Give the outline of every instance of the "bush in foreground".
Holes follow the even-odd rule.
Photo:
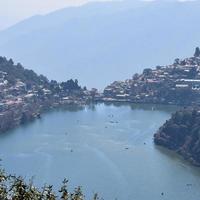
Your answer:
[[[66,179],[65,178],[60,189],[58,192],[55,192],[52,185],[46,186],[45,186],[41,189],[39,189],[33,185],[33,182],[31,181],[27,184],[22,177],[19,177],[11,175],[7,175],[5,171],[1,169],[0,170],[0,200],[86,200],[82,192],[81,187],[77,187],[71,194],[68,190],[68,180]],[[96,193],[92,199],[93,200],[99,200],[99,199],[97,194]]]

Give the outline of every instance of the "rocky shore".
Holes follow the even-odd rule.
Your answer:
[[[200,109],[198,108],[190,108],[186,109],[183,109],[174,113],[170,119],[162,126],[154,136],[154,140],[155,144],[160,145],[176,152],[182,156],[187,160],[189,160],[192,164],[196,166],[200,166]]]

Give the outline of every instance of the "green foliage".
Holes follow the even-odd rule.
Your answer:
[[[0,72],[6,73],[6,80],[10,83],[8,84],[13,85],[19,80],[26,84],[26,89],[30,91],[33,87],[33,86],[39,90],[40,90],[41,86],[51,90],[53,94],[58,94],[62,92],[67,92],[71,93],[74,91],[80,91],[81,87],[79,86],[78,81],[77,79],[73,80],[72,79],[65,81],[67,82],[58,83],[57,81],[53,80],[49,81],[46,77],[42,75],[38,75],[32,70],[25,69],[20,63],[16,64],[16,66],[12,60],[13,59],[8,60],[4,57],[0,57]],[[41,90],[39,95],[43,95],[43,90],[42,92]]]
[[[194,57],[199,57],[200,55],[200,51],[199,47],[196,47],[194,55]]]
[[[196,165],[200,166],[200,114],[199,107],[194,107],[196,108],[186,108],[178,111],[172,115],[171,119],[170,119],[159,129],[158,133],[155,134],[154,139],[154,140],[156,144],[164,146],[170,149],[174,150],[184,156],[184,158],[188,159],[195,165]]]
[[[33,70],[24,69],[24,67],[19,63],[15,65],[12,59],[8,60],[4,57],[0,57],[0,71],[6,72],[7,74],[7,75],[6,79],[12,84],[14,84],[17,79],[19,79],[25,83],[30,85],[34,84],[35,85],[44,84],[48,83],[48,79],[44,76],[42,75],[38,76]]]
[[[81,88],[78,84],[78,80],[77,79],[73,80],[71,79],[65,82],[63,82],[61,83],[61,87],[62,87],[64,91],[80,90]]]
[[[152,69],[148,68],[147,68],[143,70],[143,74],[146,76],[150,76],[152,73]]]
[[[33,185],[33,181],[30,181],[28,185],[22,177],[13,176],[11,175],[7,175],[5,171],[1,169],[0,170],[0,199],[3,200],[85,200],[81,187],[79,187],[75,188],[74,192],[70,193],[68,190],[68,180],[66,179],[65,178],[60,189],[57,193],[53,190],[53,186],[52,185],[46,186],[44,186],[41,190],[36,187]],[[98,196],[99,195],[95,194],[92,200],[99,200]]]

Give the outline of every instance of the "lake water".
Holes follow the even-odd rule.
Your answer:
[[[100,105],[90,106],[80,109],[71,107],[65,110],[57,110],[49,112],[43,115],[42,118],[4,134],[0,136],[0,157],[3,159],[2,164],[8,172],[23,176],[27,178],[34,176],[35,183],[39,186],[44,183],[54,184],[57,188],[65,176],[70,180],[70,187],[81,185],[86,195],[90,197],[95,192],[99,192],[100,196],[107,200],[117,199],[122,200],[195,200],[200,199],[200,169],[191,166],[173,153],[155,146],[152,139],[153,135],[156,131],[166,120],[170,118],[171,113],[176,109],[172,107],[154,107],[146,105],[110,105],[98,104]],[[188,187],[187,184],[193,184]],[[160,194],[164,192],[163,196]]]

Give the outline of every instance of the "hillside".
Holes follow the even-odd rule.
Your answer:
[[[154,136],[154,140],[157,145],[160,145],[175,151],[191,162],[191,163],[195,165],[200,166],[200,131],[199,133],[200,127],[200,115],[199,108],[195,109],[184,109],[173,114],[170,120],[167,121],[159,130]]]
[[[95,87],[102,88],[111,81],[124,79],[135,72],[141,72],[144,67],[171,62],[176,56],[181,57],[185,57],[191,53],[191,49],[199,44],[199,40],[200,28],[195,24],[198,24],[200,4],[199,1],[182,3],[174,1],[148,2],[149,3],[126,0],[122,2],[115,2],[91,3],[81,7],[75,8],[68,8],[43,16],[36,16],[23,22],[0,33],[0,54],[11,57],[27,66],[34,66],[34,70],[38,73],[46,75],[50,79],[54,78],[60,81],[71,78],[78,78],[81,84],[91,87]]]
[[[125,102],[140,103],[163,104],[177,105],[181,106],[194,105],[199,104],[200,94],[200,51],[199,47],[197,47],[193,56],[184,59],[180,59],[176,58],[172,64],[160,66],[161,65],[156,66],[153,68],[148,68],[144,69],[142,73],[137,73],[132,76],[132,78],[127,79],[124,81],[115,81],[109,85],[104,89],[104,101],[110,101],[108,102],[116,101]]]
[[[4,132],[21,124],[39,117],[44,110],[48,110],[52,108],[65,106],[70,104],[74,104],[80,106],[91,100],[93,93],[89,91],[85,88],[84,89],[78,84],[78,80],[73,80],[71,79],[64,82],[58,82],[54,80],[49,81],[45,76],[41,75],[37,75],[34,71],[25,69],[20,63],[16,64],[11,59],[9,60],[4,57],[0,57],[0,133]]]
[[[6,74],[6,79],[10,84],[14,84],[18,81],[16,80],[20,80],[23,82],[27,84],[33,84],[35,85],[44,84],[48,83],[48,79],[45,77],[41,75],[39,76],[32,70],[25,69],[20,63],[18,63],[15,65],[12,59],[8,60],[4,57],[0,57],[0,72]]]

